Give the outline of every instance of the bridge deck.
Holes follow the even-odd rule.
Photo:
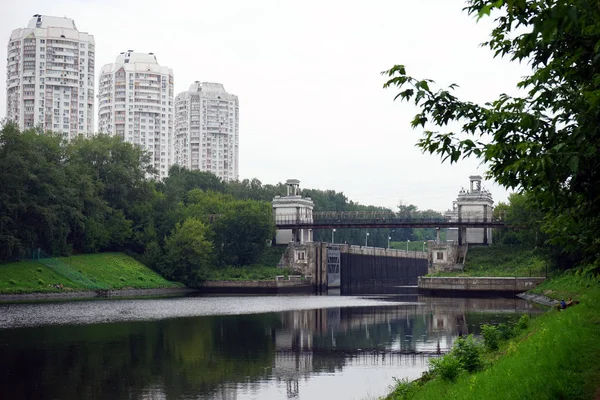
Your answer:
[[[502,228],[506,226],[503,220],[493,220],[490,218],[463,218],[457,221],[452,221],[446,218],[408,218],[398,217],[394,214],[354,212],[314,212],[311,219],[305,216],[291,215],[278,215],[274,221],[278,229],[297,229],[301,228],[308,229],[359,228],[456,228],[460,227],[465,228]]]

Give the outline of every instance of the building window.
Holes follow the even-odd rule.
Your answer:
[[[443,260],[444,258],[444,253],[442,252],[437,252],[437,260]]]
[[[305,251],[303,250],[296,250],[295,254],[296,256],[296,261],[305,261]]]

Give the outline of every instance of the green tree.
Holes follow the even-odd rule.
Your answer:
[[[206,191],[225,192],[225,185],[222,180],[212,173],[199,171],[192,171],[177,165],[175,165],[170,168],[168,176],[164,181],[162,185],[163,191],[172,202],[183,202],[188,201],[186,197],[190,190],[199,189]]]
[[[16,258],[28,250],[40,248],[49,253],[56,254],[68,254],[72,248],[68,238],[73,230],[83,225],[82,203],[73,186],[73,182],[76,177],[75,171],[65,166],[65,155],[61,137],[56,135],[39,135],[34,129],[20,132],[17,126],[11,123],[4,125],[0,133],[0,226],[0,260]]]
[[[92,138],[77,138],[67,146],[68,163],[78,173],[75,182],[79,197],[84,201],[85,228],[73,238],[77,250],[88,252],[128,249],[137,253],[142,252],[146,243],[156,239],[155,222],[151,211],[154,198],[157,194],[153,187],[153,183],[146,178],[154,172],[150,164],[150,158],[140,147],[123,142],[121,138],[104,135],[98,135]]]
[[[206,278],[207,272],[212,264],[212,256],[213,252],[212,243],[207,240],[208,227],[198,220],[193,218],[188,218],[182,223],[178,223],[173,230],[170,236],[166,240],[164,248],[164,259],[162,264],[158,269],[167,277],[176,281],[182,282],[189,286],[197,286]],[[154,248],[150,250],[155,252],[158,251]]]
[[[397,87],[401,89],[396,98],[413,102],[421,109],[411,122],[413,127],[423,127],[425,131],[418,144],[424,151],[439,154],[443,160],[453,162],[472,155],[483,160],[489,168],[487,175],[506,187],[529,193],[533,202],[544,215],[543,228],[550,236],[550,242],[562,246],[567,252],[575,253],[582,249],[584,257],[593,258],[600,252],[600,241],[596,238],[600,219],[600,182],[598,150],[600,146],[600,76],[599,72],[600,10],[596,1],[580,0],[469,0],[465,11],[480,18],[493,13],[497,15],[489,42],[483,43],[499,56],[515,61],[528,61],[533,72],[518,83],[518,87],[528,92],[523,97],[503,95],[483,105],[458,99],[453,93],[456,84],[441,90],[433,89],[433,80],[410,77],[403,65],[397,65],[384,73],[389,78],[384,87]],[[436,131],[434,127],[444,127],[453,122],[459,124],[459,128]]]
[[[507,225],[506,233],[502,243],[509,244],[523,244],[531,247],[542,246],[547,237],[541,230],[543,215],[535,206],[529,195],[514,193],[509,196],[509,202],[506,208],[503,218]]]
[[[264,252],[267,240],[274,236],[275,230],[271,205],[266,202],[260,202],[252,200],[239,200],[228,204],[222,216],[216,219],[213,226],[215,233],[215,242],[218,258],[221,264],[239,266],[256,264]]]

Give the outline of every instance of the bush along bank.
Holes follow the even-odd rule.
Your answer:
[[[576,293],[579,304],[564,310],[552,310],[530,321],[525,316],[513,325],[501,324],[497,326],[482,325],[482,340],[476,340],[472,337],[458,338],[451,352],[443,356],[430,360],[430,370],[416,381],[399,380],[386,399],[481,399],[591,399],[600,383],[600,348],[597,344],[600,339],[600,291],[597,277],[590,275],[579,275],[575,273],[562,276],[555,280],[556,293],[564,293],[564,288],[568,288],[571,294]],[[541,290],[553,290],[553,281],[548,281]]]

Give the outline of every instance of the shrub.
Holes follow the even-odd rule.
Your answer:
[[[497,327],[493,325],[485,324],[481,326],[482,334],[484,340],[484,344],[487,349],[491,351],[497,350],[499,346],[500,337],[500,333]]]
[[[16,281],[12,279],[10,279],[9,282],[11,285],[16,285]]]
[[[509,324],[505,323],[502,323],[498,324],[496,328],[497,328],[501,340],[507,340],[514,336],[513,327]]]
[[[453,348],[451,352],[457,359],[459,361],[461,368],[471,373],[479,370],[482,368],[482,364],[480,346],[475,340],[471,334],[466,337],[458,337],[454,344]]]
[[[142,276],[138,276],[138,280],[143,281],[146,279]]]
[[[395,400],[403,400],[408,399],[410,395],[414,393],[414,388],[415,390],[416,385],[415,383],[406,378],[400,379],[394,378],[395,382],[395,388],[391,394],[391,398]]]
[[[45,281],[41,279],[38,279],[37,282],[39,285],[44,285],[45,283]]]
[[[123,282],[127,281],[126,280],[124,277],[120,277],[119,280]]]
[[[43,273],[43,269],[40,267],[39,266],[36,270],[36,271],[41,273],[42,271]]]
[[[529,326],[530,316],[527,314],[523,314],[525,315],[522,315],[516,324],[516,329],[518,329],[520,331],[524,330]]]
[[[453,353],[449,353],[445,355],[438,358],[434,358],[429,360],[431,371],[434,375],[441,377],[444,381],[454,382],[457,378],[460,373],[461,369],[461,365],[459,361]]]

